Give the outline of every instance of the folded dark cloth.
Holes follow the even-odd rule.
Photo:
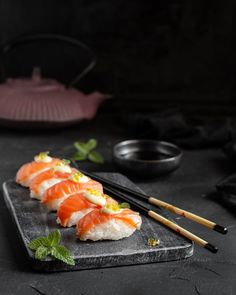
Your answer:
[[[234,138],[233,140],[227,143],[223,148],[224,153],[233,161],[236,162],[236,141]]]
[[[211,119],[186,120],[180,111],[176,109],[169,109],[161,112],[149,114],[129,114],[128,116],[124,116],[124,120],[130,135],[136,138],[144,138],[149,139],[164,140],[172,142],[184,148],[195,149],[213,147],[222,147],[226,155],[232,160],[236,162],[236,138],[233,131],[235,129],[232,122],[229,118]],[[218,196],[221,203],[227,206],[232,210],[236,209],[236,173],[219,182],[216,186],[218,192]]]
[[[236,174],[232,174],[219,182],[219,183],[216,184],[216,188],[219,193],[220,198],[220,202],[230,209],[230,211],[236,214]]]
[[[186,148],[197,149],[207,147],[221,147],[232,139],[233,135],[233,131],[230,119],[227,118],[210,120],[206,121],[198,119],[197,123],[190,122],[185,119],[181,112],[175,109],[171,109],[162,112],[149,114],[136,114],[125,116],[124,120],[131,136],[138,138],[154,139],[171,141],[182,147]]]

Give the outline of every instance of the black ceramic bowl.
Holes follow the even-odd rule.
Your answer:
[[[121,142],[117,144],[113,147],[113,158],[115,163],[123,170],[131,174],[140,176],[145,178],[150,177],[166,174],[173,171],[179,167],[182,156],[182,151],[175,145],[171,143],[162,141],[148,140],[127,140]]]

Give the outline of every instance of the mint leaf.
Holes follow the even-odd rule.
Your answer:
[[[74,146],[81,155],[87,156],[88,152],[89,152],[87,148],[85,143],[77,141],[77,142],[74,143]]]
[[[130,204],[125,202],[124,202],[120,204],[119,203],[119,208],[124,209],[128,208],[129,209],[130,208]]]
[[[65,246],[59,245],[61,238],[61,234],[59,230],[55,230],[51,232],[50,232],[48,236],[49,237],[40,237],[33,240],[28,244],[29,249],[36,252],[35,253],[35,259],[43,260],[44,259],[50,254],[55,258],[60,260],[70,265],[75,265],[74,259],[72,257],[69,250],[64,247]]]
[[[75,265],[74,259],[72,257],[68,249],[67,250],[64,246],[58,245],[56,246],[54,246],[51,250],[51,255],[57,259],[58,259],[66,263],[67,264],[71,265]]]
[[[79,161],[88,159],[87,158],[87,153],[86,155],[82,153],[78,152],[76,152],[73,157],[73,159]]]
[[[93,162],[96,163],[100,163],[98,164],[104,163],[104,160],[101,154],[95,151],[91,151],[88,156],[88,159]]]
[[[89,160],[95,163],[103,163],[104,161],[102,155],[95,151],[93,150],[96,148],[97,144],[97,140],[92,138],[93,139],[90,139],[86,142],[82,142],[78,141],[74,142],[74,147],[76,148],[77,152],[74,154],[73,159],[77,161],[80,161],[88,159]]]
[[[50,255],[50,249],[44,246],[39,246],[36,251],[35,254],[35,258],[39,260],[43,260],[49,253]]]
[[[47,238],[45,237],[39,237],[34,239],[28,244],[28,248],[32,250],[36,250],[41,246],[45,246],[45,247],[49,246],[49,242]]]
[[[51,246],[55,246],[59,244],[61,239],[61,234],[59,230],[55,230],[51,232],[50,232],[48,236],[49,245]]]
[[[87,152],[89,152],[94,149],[96,148],[97,144],[97,140],[93,139],[90,139],[86,144],[85,142],[85,146],[87,150]]]
[[[66,159],[62,159],[63,164],[66,165],[68,165],[72,162],[70,160]]]

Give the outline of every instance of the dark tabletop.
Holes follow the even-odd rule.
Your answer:
[[[230,207],[225,207],[219,201],[215,193],[214,185],[221,178],[229,174],[233,169],[232,165],[226,158],[220,149],[206,149],[195,151],[185,151],[181,167],[172,174],[147,181],[132,178],[145,192],[159,196],[159,198],[206,217],[228,227],[230,232],[225,236],[216,233],[182,218],[174,216],[178,223],[219,247],[219,253],[213,254],[196,246],[192,257],[185,260],[179,261],[132,266],[47,274],[33,272],[27,263],[13,223],[1,197],[0,202],[0,294],[88,294],[160,294],[221,294],[236,294],[236,225],[235,214]],[[21,164],[27,162],[38,152],[48,150],[57,151],[70,145],[77,139],[88,139],[93,137],[99,140],[98,150],[102,152],[105,158],[105,165],[97,165],[90,163],[82,163],[81,168],[93,171],[118,171],[112,163],[111,150],[113,144],[128,137],[117,116],[99,115],[94,121],[84,122],[76,126],[65,129],[46,132],[25,132],[0,129],[1,172],[0,177],[0,183],[13,177]]]

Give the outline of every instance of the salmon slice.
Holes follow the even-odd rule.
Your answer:
[[[69,227],[76,224],[79,220],[91,211],[97,208],[98,209],[102,207],[89,201],[85,198],[83,193],[79,193],[70,196],[62,202],[57,212],[57,217],[58,215],[57,222],[60,223],[63,227],[69,226]],[[104,195],[106,199],[106,204],[112,204],[110,203],[118,204],[115,200],[108,196]]]
[[[31,197],[34,198],[41,199],[41,198],[46,190],[55,184],[67,179],[72,172],[76,172],[78,170],[74,169],[71,169],[71,173],[56,171],[56,170],[52,168],[47,170],[40,173],[31,180],[29,185],[31,192]]]
[[[103,189],[101,184],[98,182],[91,179],[89,179],[89,181],[83,183],[79,182],[75,182],[71,180],[65,180],[54,185],[47,190],[45,192],[42,198],[41,202],[45,205],[51,210],[57,210],[62,202],[71,195],[78,193],[85,190],[89,188],[96,190],[102,193],[103,193]]]
[[[96,209],[86,215],[77,223],[76,232],[77,236],[82,240],[86,240],[89,239],[94,240],[111,239],[115,240],[126,237],[132,234],[135,230],[140,228],[141,224],[141,218],[139,214],[129,209],[122,209],[120,213],[115,214],[111,214],[105,213],[102,210]]]
[[[49,169],[57,164],[61,162],[61,160],[53,157],[51,162],[44,163],[46,162],[38,162],[34,161],[29,163],[27,163],[20,167],[20,168],[17,173],[16,178],[16,182],[24,186],[28,187],[31,180],[40,173]]]
[[[92,210],[96,208],[100,208],[100,206],[92,203],[87,200],[83,195],[83,193],[79,193],[70,196],[62,202],[58,210],[57,214],[58,218],[57,220],[61,225],[65,227],[74,225],[78,219],[79,217],[79,219]],[[72,219],[76,219],[75,221]]]

